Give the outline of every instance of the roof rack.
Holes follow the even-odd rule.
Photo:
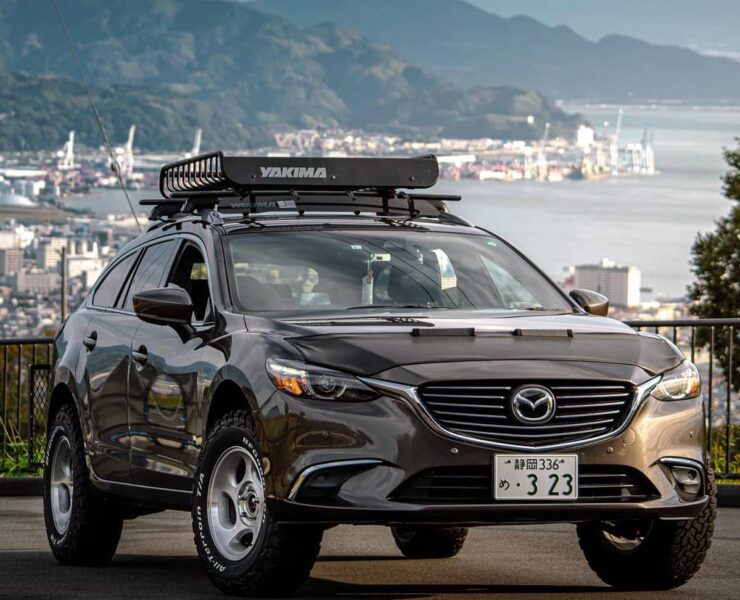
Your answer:
[[[167,198],[184,196],[206,192],[219,192],[223,195],[243,196],[247,191],[270,190],[358,190],[367,188],[406,189],[429,188],[436,184],[439,174],[437,159],[432,156],[413,158],[360,158],[268,157],[227,156],[218,151],[167,164],[161,169],[159,185],[162,196]]]
[[[150,220],[171,219],[196,214],[206,218],[210,212],[239,213],[250,217],[258,213],[289,211],[302,215],[308,212],[327,212],[374,213],[380,216],[433,217],[447,211],[445,202],[461,200],[459,196],[405,192],[398,188],[415,189],[432,187],[437,181],[440,172],[435,156],[412,158],[318,158],[225,156],[221,151],[200,155],[165,165],[160,172],[160,190],[162,198],[140,201],[140,205],[153,207]]]

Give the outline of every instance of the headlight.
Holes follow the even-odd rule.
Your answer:
[[[684,361],[681,365],[663,375],[659,384],[653,389],[652,394],[656,399],[667,401],[691,399],[699,396],[701,392],[700,377],[697,369],[690,361]]]
[[[268,359],[266,363],[267,372],[277,388],[293,396],[322,400],[350,401],[365,401],[375,399],[379,394],[353,376],[321,367],[290,361],[274,359]]]

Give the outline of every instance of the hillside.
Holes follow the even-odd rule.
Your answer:
[[[567,25],[583,36],[595,41],[609,34],[618,33],[645,40],[651,43],[689,47],[703,53],[725,54],[740,58],[740,40],[737,35],[737,26],[740,21],[740,3],[735,0],[712,0],[708,2],[698,2],[694,0],[622,0],[612,3],[600,2],[597,11],[593,0],[569,0],[565,2],[544,2],[540,0],[467,0],[472,4],[504,17],[526,15],[552,26]]]
[[[111,120],[115,137],[122,137],[129,122],[138,123],[142,148],[159,149],[176,140],[162,130],[174,126],[178,137],[189,138],[196,123],[204,127],[207,143],[241,146],[266,138],[265,133],[288,127],[337,127],[431,135],[539,138],[544,121],[551,121],[555,133],[571,135],[582,118],[568,115],[540,94],[507,87],[487,87],[465,92],[403,59],[388,48],[372,44],[359,34],[327,23],[302,29],[282,18],[264,14],[242,3],[187,0],[128,0],[124,4],[90,0],[62,0],[62,6],[85,71],[104,96],[101,112]],[[25,73],[34,79],[18,81],[1,95],[0,112],[8,112],[34,92],[28,88],[36,82],[44,93],[55,96],[44,78],[50,75],[77,79],[51,2],[5,0],[0,6],[0,71]],[[72,97],[68,116],[59,97],[54,99],[65,122],[85,109]],[[36,113],[16,110],[15,127],[20,131],[26,126],[22,114],[32,121]],[[74,95],[80,90],[58,81],[53,90]],[[27,134],[28,142],[27,147],[36,147],[40,137]],[[536,117],[533,125],[526,123],[528,114]],[[14,98],[13,88],[23,95]]]
[[[559,98],[620,102],[679,99],[688,102],[740,101],[740,62],[724,58],[707,57],[687,49],[673,46],[658,46],[621,35],[609,35],[596,42],[590,41],[564,26],[549,27],[529,17],[518,16],[502,18],[460,0],[330,0],[259,0],[252,5],[266,12],[283,16],[302,26],[309,26],[327,20],[358,31],[374,42],[388,45],[400,55],[439,76],[463,86],[510,85],[538,91]]]
[[[111,140],[114,144],[123,140],[131,123],[138,125],[137,146],[149,149],[187,149],[192,143],[193,130],[202,126],[209,134],[204,142],[213,145],[217,140],[227,148],[237,148],[249,143],[267,139],[265,133],[258,130],[248,131],[237,126],[229,119],[207,103],[162,90],[117,86],[106,86],[93,89],[99,110],[103,116]],[[95,147],[103,142],[82,84],[67,79],[34,77],[0,72],[0,115],[5,115],[0,121],[0,151],[17,151],[47,149],[62,145],[71,129],[76,130],[78,142]]]

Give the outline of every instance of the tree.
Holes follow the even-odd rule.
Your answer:
[[[726,197],[734,203],[728,215],[717,220],[715,231],[697,235],[692,250],[692,270],[696,279],[689,287],[690,312],[698,317],[709,318],[714,317],[735,318],[740,316],[740,138],[736,138],[737,148],[724,150],[724,157],[730,169],[723,178],[724,184],[723,191]],[[715,339],[716,356],[725,375],[729,374],[729,344],[731,328],[717,331]],[[732,377],[735,390],[740,390],[740,345],[735,328],[732,362],[733,368]],[[697,334],[698,345],[709,345],[710,332],[707,328],[700,328]]]

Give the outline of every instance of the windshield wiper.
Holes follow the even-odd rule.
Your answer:
[[[514,308],[510,310],[519,311],[528,311],[549,312],[573,312],[572,309],[564,308],[566,307],[560,308],[536,307],[526,307],[522,308]]]
[[[402,305],[380,304],[369,304],[365,305],[361,305],[349,307],[340,310],[350,310],[373,309],[379,308],[396,309],[403,309],[416,308],[428,310],[439,309],[446,309],[449,307],[437,306],[429,306],[421,304],[406,304]]]

